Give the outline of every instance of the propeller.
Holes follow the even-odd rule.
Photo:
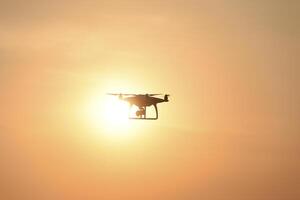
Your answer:
[[[163,94],[148,94],[148,96],[154,96],[161,95]]]
[[[147,96],[145,95],[149,96],[153,96],[164,95],[160,93],[158,93],[152,94],[154,93],[148,94],[135,94],[121,93],[105,93],[108,95],[121,96],[119,95],[132,96],[137,96],[141,95],[142,96]],[[169,96],[171,95],[167,94],[165,95]]]
[[[132,95],[136,95],[137,94],[133,94],[119,93],[105,93],[108,95],[112,95],[116,96],[123,95],[128,96]]]

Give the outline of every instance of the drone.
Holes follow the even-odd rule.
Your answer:
[[[168,97],[171,95],[165,93],[164,98],[158,98],[153,96],[159,96],[164,94],[126,94],[118,93],[120,94],[114,93],[107,93],[107,95],[111,95],[118,96],[119,99],[128,102],[130,106],[129,107],[129,114],[128,118],[131,119],[151,120],[157,120],[158,118],[158,111],[157,104],[160,103],[167,102],[169,101]],[[152,106],[154,106],[156,113],[156,117],[147,118],[146,115],[146,108]],[[130,116],[130,111],[133,105],[137,106],[139,108],[138,109],[135,113],[136,117],[134,117]]]

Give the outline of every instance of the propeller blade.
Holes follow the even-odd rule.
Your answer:
[[[108,95],[112,95],[117,96],[121,95],[126,96],[147,96],[145,95],[151,96],[153,96],[164,95],[160,93],[152,94],[153,93],[149,94],[135,94],[121,93],[105,93]],[[169,96],[171,95],[167,94],[165,94]]]
[[[136,94],[129,94],[127,93],[123,94],[122,92],[122,95],[129,96],[136,96]]]
[[[105,94],[109,95],[120,96],[118,95],[126,96],[137,95],[135,94],[120,93],[107,93]]]
[[[148,96],[156,96],[161,95],[163,94],[148,94]]]
[[[113,93],[105,93],[108,95],[113,95],[116,96],[121,94]]]

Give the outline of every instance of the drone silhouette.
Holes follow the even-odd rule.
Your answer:
[[[118,96],[119,99],[124,101],[128,102],[130,106],[129,109],[129,114],[128,118],[131,119],[153,120],[157,120],[158,118],[158,111],[157,104],[160,103],[167,102],[169,101],[168,97],[171,95],[165,93],[164,98],[158,98],[153,96],[163,95],[161,94],[126,94],[118,93],[120,94],[114,93],[107,93],[107,95],[111,95]],[[156,113],[156,117],[148,118],[146,116],[146,108],[152,106],[154,106]],[[133,105],[134,105],[138,107],[138,109],[135,114],[136,114],[136,117],[134,117],[130,116],[130,111]]]

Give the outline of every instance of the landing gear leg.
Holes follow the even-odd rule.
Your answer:
[[[131,108],[132,108],[132,104],[129,105],[128,118],[130,118]]]
[[[154,105],[156,113],[156,118],[154,119],[158,119],[158,112],[157,105],[155,103]]]

